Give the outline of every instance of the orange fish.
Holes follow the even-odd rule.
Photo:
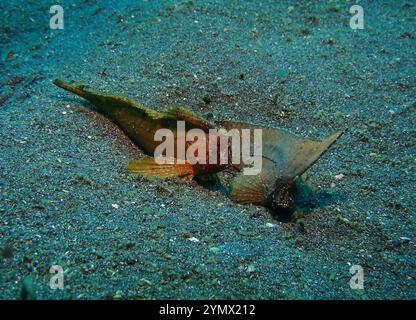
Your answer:
[[[210,122],[182,107],[172,107],[163,112],[153,110],[127,98],[98,93],[88,90],[83,86],[73,86],[60,80],[53,80],[54,84],[87,100],[96,106],[99,112],[108,117],[120,127],[138,147],[142,149],[147,155],[140,159],[128,163],[127,168],[129,172],[151,177],[167,178],[176,177],[187,179],[219,172],[231,167],[236,168],[240,171],[231,182],[230,197],[234,202],[245,204],[251,203],[257,205],[265,206],[277,211],[287,210],[293,206],[296,189],[294,181],[319,159],[324,152],[341,136],[342,132],[338,132],[321,141],[310,140],[299,137],[285,130],[249,124],[225,121],[216,124]],[[262,129],[262,169],[258,175],[245,175],[241,170],[246,164],[234,165],[230,163],[231,159],[225,164],[210,164],[190,163],[184,159],[172,163],[160,164],[153,158],[154,153],[161,141],[155,141],[155,133],[160,129],[170,129],[173,133],[175,145],[174,159],[178,156],[177,150],[178,145],[185,144],[185,152],[191,147],[192,143],[188,141],[183,141],[184,137],[178,133],[178,121],[185,121],[185,133],[192,129],[201,129],[208,135],[209,130],[222,128],[228,131],[232,129],[250,129],[251,133],[256,129]],[[213,144],[208,143],[209,139],[197,142],[205,144],[205,155],[196,153],[197,158],[204,156],[207,160],[215,151],[218,160],[222,151],[220,144],[221,134]]]

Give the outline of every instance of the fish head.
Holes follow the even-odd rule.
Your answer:
[[[260,173],[252,176],[246,175],[242,172],[233,179],[230,190],[230,197],[234,202],[245,204],[250,203],[267,207],[277,214],[290,212],[294,210],[297,191],[296,179],[300,176],[318,160],[342,134],[342,132],[337,132],[320,141],[306,139],[282,129],[269,128],[256,126],[251,128],[262,128],[262,168]],[[243,124],[230,123],[230,127],[233,125],[239,128],[243,126]]]
[[[275,182],[269,193],[265,194],[265,198],[264,205],[269,208],[274,212],[280,214],[288,214],[292,213],[294,208],[297,191],[296,183],[291,179],[283,180],[279,179],[275,181]]]

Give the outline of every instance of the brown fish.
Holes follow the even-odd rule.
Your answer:
[[[150,177],[158,177],[162,178],[179,177],[190,180],[196,176],[220,172],[232,166],[240,170],[244,167],[244,163],[236,166],[229,162],[225,164],[191,164],[184,159],[184,163],[158,164],[152,156],[160,141],[155,141],[154,137],[157,130],[162,129],[169,129],[174,133],[175,149],[175,158],[178,143],[184,143],[187,150],[193,144],[186,141],[181,141],[182,137],[178,137],[177,121],[185,121],[185,132],[194,129],[202,129],[207,135],[210,129],[224,128],[228,131],[232,129],[251,129],[251,134],[254,129],[262,129],[262,169],[258,175],[244,175],[242,171],[231,181],[230,198],[235,202],[245,204],[250,203],[269,207],[277,211],[286,210],[293,205],[295,190],[294,180],[306,171],[340,136],[343,132],[338,132],[321,141],[317,141],[301,138],[285,130],[249,124],[225,121],[214,124],[186,109],[181,107],[172,107],[163,112],[155,111],[127,98],[101,94],[88,90],[83,86],[73,86],[60,80],[53,80],[54,84],[83,98],[94,104],[100,112],[107,116],[119,126],[139,148],[143,150],[147,155],[141,159],[129,163],[126,168],[131,172]],[[220,136],[214,141],[215,149],[208,143],[208,139],[199,142],[205,144],[206,159],[216,151],[218,158],[221,150],[219,143]]]

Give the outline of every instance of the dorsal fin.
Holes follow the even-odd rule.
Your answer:
[[[204,130],[207,131],[211,129],[215,128],[215,124],[212,123],[204,119],[199,115],[187,109],[180,106],[172,106],[174,107],[170,107],[163,113],[169,116],[171,116],[177,119],[178,120],[182,120],[190,124],[196,128],[199,128]]]

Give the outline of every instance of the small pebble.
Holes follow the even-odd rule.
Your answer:
[[[410,238],[406,237],[400,237],[400,241],[401,240],[405,242],[409,242],[412,240]]]
[[[196,243],[201,241],[200,240],[194,237],[192,237],[187,240],[194,242]]]
[[[114,299],[121,299],[122,297],[123,292],[120,290],[118,290],[114,296]]]
[[[220,249],[217,247],[211,247],[210,250],[211,252],[216,253],[220,252]]]
[[[342,215],[338,215],[337,218],[338,222],[344,223],[347,224],[351,224],[351,221],[346,218],[341,216]]]
[[[13,258],[13,250],[10,246],[6,245],[3,249],[1,253],[2,258],[5,259],[9,259]]]

